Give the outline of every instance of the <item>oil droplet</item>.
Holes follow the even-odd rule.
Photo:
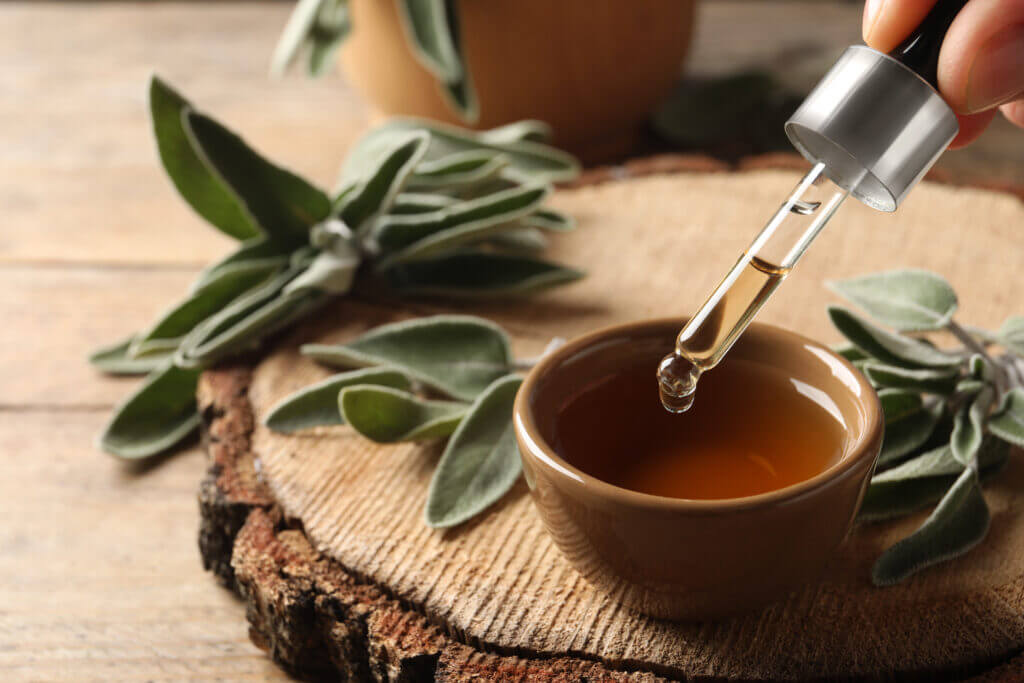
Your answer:
[[[663,407],[671,413],[684,413],[693,405],[695,391],[701,370],[685,357],[676,353],[671,353],[663,358],[659,365],[657,373],[660,397]]]

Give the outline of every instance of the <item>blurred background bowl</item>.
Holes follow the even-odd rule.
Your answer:
[[[679,78],[694,28],[695,0],[459,0],[461,48],[479,103],[480,117],[472,126],[484,129],[526,118],[542,119],[553,127],[555,143],[591,162],[611,158],[629,149],[651,112]],[[353,30],[341,49],[340,60],[347,79],[366,97],[376,117],[398,115],[425,117],[454,124],[467,125],[445,99],[439,81],[415,59],[393,0],[350,0]]]

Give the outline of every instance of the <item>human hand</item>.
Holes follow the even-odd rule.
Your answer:
[[[950,26],[941,48],[938,66],[938,83],[941,94],[957,114],[960,126],[959,134],[949,147],[954,148],[965,146],[978,137],[1000,110],[1013,124],[1024,128],[1024,0],[970,0]],[[937,0],[866,0],[863,24],[864,40],[870,47],[888,53],[900,44],[922,21],[935,4]]]

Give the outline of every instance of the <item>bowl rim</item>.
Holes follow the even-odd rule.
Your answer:
[[[672,512],[729,512],[774,505],[814,493],[841,479],[868,458],[872,470],[880,449],[884,430],[884,419],[879,398],[866,377],[847,360],[825,345],[806,336],[778,326],[757,322],[751,323],[749,329],[791,343],[820,350],[843,367],[857,383],[861,390],[860,396],[851,395],[853,400],[864,407],[866,422],[862,431],[850,446],[846,456],[811,478],[777,489],[750,496],[718,499],[683,499],[638,492],[605,482],[579,469],[559,456],[541,435],[533,418],[529,399],[543,375],[554,365],[598,342],[658,327],[680,328],[686,318],[652,318],[604,327],[572,339],[543,358],[527,374],[517,394],[513,409],[514,427],[522,458],[531,458],[560,480],[583,490],[596,497],[636,506]],[[534,448],[523,446],[524,441]]]

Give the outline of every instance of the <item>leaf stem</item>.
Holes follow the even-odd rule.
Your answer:
[[[1005,394],[1011,383],[1008,371],[1004,364],[997,361],[990,356],[983,344],[978,341],[975,337],[955,321],[951,319],[946,326],[949,331],[969,350],[983,357],[991,364],[995,371],[995,384],[1000,398]]]

